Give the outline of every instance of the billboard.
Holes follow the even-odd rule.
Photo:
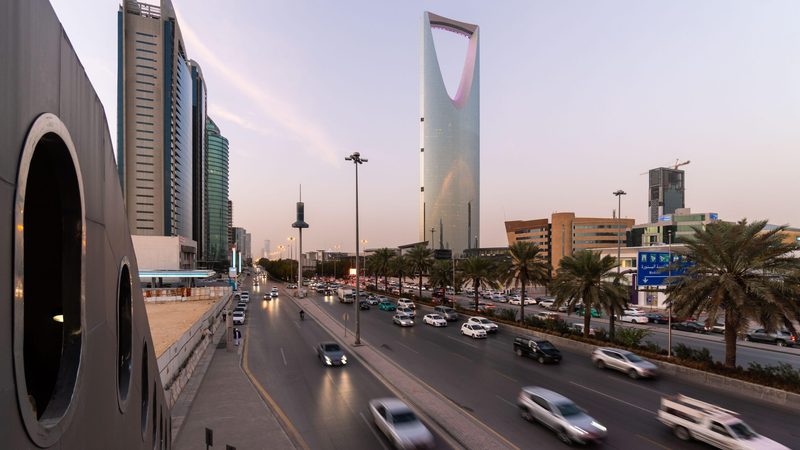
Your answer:
[[[685,260],[683,255],[666,252],[657,252],[641,251],[638,253],[637,266],[637,280],[639,286],[663,286],[667,285],[666,279],[670,276],[678,276],[683,275],[688,264]],[[670,269],[670,258],[673,265],[680,265]]]

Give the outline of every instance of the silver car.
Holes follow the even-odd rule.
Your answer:
[[[434,439],[432,434],[405,403],[395,398],[382,398],[369,401],[369,408],[376,426],[383,432],[396,448],[406,449],[411,448],[432,448],[434,444]]]
[[[522,417],[529,421],[536,420],[554,431],[562,442],[569,444],[575,442],[581,444],[599,441],[605,438],[607,434],[607,429],[570,400],[555,392],[539,387],[530,386],[522,388],[518,398],[518,404]]]
[[[599,369],[608,368],[614,369],[627,374],[634,379],[642,377],[655,377],[658,371],[657,366],[650,362],[629,351],[613,348],[597,348],[592,355],[592,361]]]
[[[402,326],[400,327],[413,326],[414,324],[414,319],[410,316],[406,314],[401,313],[393,316],[393,323]]]

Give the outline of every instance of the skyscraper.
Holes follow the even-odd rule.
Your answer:
[[[265,258],[269,259],[270,257],[270,250],[271,244],[270,240],[264,240],[263,250],[262,257]]]
[[[206,209],[207,232],[206,251],[206,259],[210,262],[219,262],[229,260],[228,252],[230,248],[230,228],[231,221],[230,212],[231,204],[228,200],[229,190],[229,146],[228,139],[221,135],[220,129],[212,119],[208,116],[206,123],[207,158],[205,167],[206,193],[207,200]]]
[[[649,170],[649,187],[648,202],[650,223],[654,223],[658,222],[660,217],[674,213],[676,209],[684,208],[685,200],[684,190],[685,188],[685,173],[683,170],[661,167]]]
[[[460,255],[466,249],[478,246],[480,233],[479,221],[480,203],[479,166],[480,162],[479,129],[479,27],[425,12],[422,21],[421,116],[420,169],[421,173],[419,235],[421,241],[431,235],[431,229],[439,229],[432,238],[431,246],[435,248],[450,248],[455,255]],[[438,29],[462,35],[469,40],[467,53],[458,89],[454,98],[450,98],[443,80],[433,39],[432,29]]]
[[[197,244],[197,261],[203,261],[207,260],[208,225],[207,220],[208,187],[206,178],[207,142],[206,136],[207,130],[206,122],[207,118],[207,89],[201,68],[196,61],[190,60],[190,64],[192,80],[192,195],[192,238]]]
[[[159,6],[125,0],[118,14],[118,168],[123,190],[131,233],[140,235],[193,237],[192,214],[192,77],[184,45],[171,2],[162,0]]]

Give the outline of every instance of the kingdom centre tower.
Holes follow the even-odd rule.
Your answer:
[[[421,115],[420,171],[421,175],[419,236],[421,241],[430,239],[432,248],[450,248],[455,256],[461,256],[465,249],[478,247],[480,232],[479,222],[480,200],[479,170],[480,166],[479,113],[479,27],[425,12],[422,22]],[[454,98],[449,97],[441,72],[432,33],[434,28],[462,35],[469,40],[467,52],[457,92]]]

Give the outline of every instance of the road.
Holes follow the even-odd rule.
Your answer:
[[[368,400],[375,398],[396,396],[353,357],[345,367],[323,367],[316,357],[314,346],[320,342],[334,339],[313,320],[299,321],[299,308],[281,292],[278,298],[265,302],[260,295],[266,290],[263,284],[260,290],[250,288],[251,298],[247,311],[246,336],[249,341],[246,355],[250,371],[255,379],[277,404],[311,449],[366,449],[391,448],[390,444],[373,424],[368,408]],[[434,435],[439,448],[448,448],[442,436]]]
[[[781,362],[789,364],[800,370],[800,348],[782,348],[774,345],[755,343],[746,343],[741,340],[737,346],[737,364],[746,368],[751,362],[763,365],[776,365]],[[696,349],[707,348],[714,359],[718,361],[724,361],[725,355],[725,347],[723,338],[721,334],[700,335],[693,333],[673,330],[672,337],[672,345],[683,344]],[[617,321],[617,327],[644,327],[652,332],[644,341],[650,341],[665,349],[668,348],[668,327],[664,324],[651,324],[643,325],[623,324]],[[608,320],[603,318],[592,318],[592,328],[607,329]],[[583,318],[573,314],[568,317],[565,312],[558,314],[569,323],[583,323]],[[459,304],[467,308],[474,306],[474,299],[458,295],[457,300]],[[519,306],[485,300],[481,300],[493,303],[499,309],[511,309],[519,312]],[[526,315],[534,314],[545,309],[535,305],[526,305],[525,309]]]
[[[521,448],[529,448],[534,441],[539,448],[563,448],[552,433],[539,426],[526,423],[520,418],[514,402],[521,386],[538,385],[559,392],[575,401],[609,429],[608,448],[703,448],[700,444],[680,442],[654,418],[661,395],[682,393],[738,411],[758,431],[785,444],[800,442],[800,433],[795,414],[773,405],[747,399],[667,377],[651,380],[634,381],[622,374],[596,369],[586,356],[565,350],[562,364],[542,366],[531,360],[519,358],[512,351],[513,332],[505,330],[485,340],[474,341],[459,334],[460,321],[445,328],[435,328],[423,325],[420,319],[413,328],[399,328],[391,324],[391,314],[374,308],[361,314],[361,331],[363,339],[367,342]],[[335,298],[315,296],[331,317],[340,321],[346,311],[352,315],[353,305],[341,305]]]

